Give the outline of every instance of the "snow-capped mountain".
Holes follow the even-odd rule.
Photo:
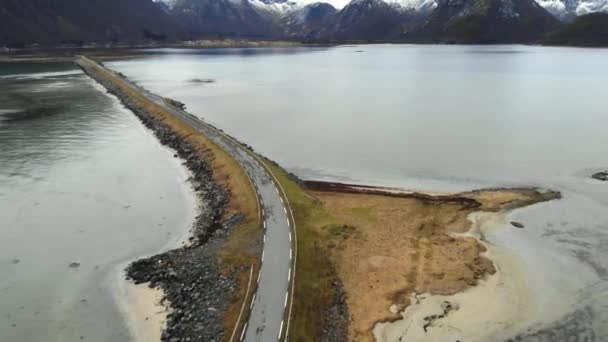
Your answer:
[[[437,7],[417,34],[428,40],[453,43],[503,43],[530,42],[541,38],[545,33],[558,28],[560,24],[557,19],[533,0],[441,0]]]
[[[261,11],[283,15],[293,11],[299,10],[310,5],[318,3],[325,3],[330,5],[336,9],[340,10],[347,6],[350,2],[358,0],[272,0],[245,0],[250,4]],[[436,0],[381,0],[397,9],[410,10],[427,10],[436,7]],[[180,2],[180,0],[156,0],[156,2],[162,3],[170,8],[174,8],[176,4]],[[234,3],[238,3],[241,1],[235,0],[228,0]],[[205,0],[197,0],[201,1]]]
[[[608,13],[608,0],[536,0],[539,4],[561,20],[566,21],[572,20],[577,16],[598,12]]]
[[[185,22],[191,33],[217,33],[223,35],[245,35],[260,37],[285,37],[298,39],[345,40],[400,40],[462,42],[515,42],[536,41],[560,25],[555,18],[568,23],[578,16],[595,12],[608,12],[608,0],[157,0],[164,2],[181,22]]]
[[[281,18],[279,25],[283,28],[284,35],[291,38],[296,37],[307,39],[314,39],[318,37],[322,31],[331,21],[337,12],[337,9],[330,4],[317,2],[289,12]]]
[[[568,20],[572,19],[576,16],[597,12],[603,12],[608,13],[608,0],[536,0],[537,3],[561,20]],[[283,16],[291,12],[299,10],[309,5],[320,2],[326,3],[339,10],[343,9],[351,0],[250,0],[246,0],[255,8],[260,11],[274,15]],[[438,0],[381,0],[399,10],[429,12],[437,7]],[[172,9],[178,0],[157,0],[157,2],[162,2]],[[229,0],[233,2],[240,2],[237,0]]]

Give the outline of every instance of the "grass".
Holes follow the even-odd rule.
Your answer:
[[[209,162],[212,168],[214,181],[225,188],[230,193],[230,200],[226,213],[226,217],[239,212],[244,215],[244,219],[231,234],[218,255],[218,260],[225,273],[242,270],[237,276],[240,284],[239,292],[225,314],[224,321],[224,340],[228,340],[231,335],[244,300],[248,282],[250,266],[254,265],[254,275],[259,269],[259,251],[256,246],[258,241],[262,238],[262,231],[259,221],[258,212],[259,208],[255,191],[247,175],[239,163],[225,151],[202,134],[138,92],[127,85],[122,78],[104,69],[93,63],[87,63],[91,67],[118,86],[123,93],[127,95],[150,113],[158,118],[169,127],[179,136],[191,143],[202,157]]]
[[[275,175],[285,191],[292,209],[297,228],[298,246],[298,251],[292,321],[290,329],[290,341],[319,341],[322,337],[323,319],[323,312],[334,302],[335,290],[334,285],[335,275],[330,267],[320,267],[320,265],[330,265],[329,256],[326,252],[328,243],[340,237],[323,227],[332,227],[340,224],[323,207],[320,203],[310,196],[280,168],[270,162],[265,163]]]

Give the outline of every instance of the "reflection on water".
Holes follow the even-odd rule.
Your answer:
[[[21,64],[17,65],[0,65],[0,275],[0,342],[95,341],[128,341],[130,336],[111,294],[119,264],[142,255],[155,252],[185,230],[191,220],[192,200],[184,185],[185,176],[181,168],[134,117],[79,71],[68,65]]]
[[[608,229],[608,185],[589,179],[593,171],[608,168],[608,137],[605,126],[608,104],[605,84],[608,77],[608,50],[514,46],[406,46],[350,46],[312,50],[294,49],[287,53],[269,53],[253,50],[244,56],[239,50],[157,51],[160,55],[109,64],[153,91],[183,101],[193,113],[222,128],[303,177],[353,181],[431,190],[459,190],[477,187],[537,185],[562,191],[565,199],[516,211],[513,219],[527,223],[525,230],[499,230],[487,237],[492,243],[508,247],[521,258],[522,264],[530,276],[526,285],[535,301],[521,329],[558,329],[570,323],[570,317],[587,317],[599,340],[608,340]],[[188,82],[192,78],[214,79],[216,83],[201,85]],[[578,311],[592,314],[574,315]]]

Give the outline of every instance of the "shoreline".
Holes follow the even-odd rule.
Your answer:
[[[160,336],[160,340],[167,341],[171,338],[193,336],[203,340],[223,335],[223,313],[231,303],[231,297],[238,291],[237,270],[224,274],[216,257],[223,243],[239,222],[234,216],[224,217],[229,199],[227,190],[215,182],[211,166],[206,158],[196,152],[197,150],[190,142],[174,133],[170,127],[147,110],[136,103],[113,84],[96,75],[92,69],[84,69],[85,73],[99,83],[110,93],[116,96],[124,106],[133,112],[146,127],[152,131],[161,144],[175,150],[174,158],[179,158],[191,174],[189,180],[197,198],[199,210],[189,232],[188,244],[150,257],[136,260],[130,263],[125,271],[127,278],[124,282],[129,282],[135,286],[145,284],[151,288],[162,289],[166,303],[170,303],[172,309],[166,312],[166,324]],[[135,291],[134,298],[142,299],[156,296],[161,292]],[[137,299],[133,305],[148,314],[158,308],[153,305],[144,307]],[[184,298],[181,294],[188,287],[196,288],[193,297]],[[163,319],[156,319],[155,330]],[[127,314],[134,311],[126,307]],[[197,327],[205,326],[204,332]]]
[[[419,190],[355,184],[310,181],[305,183],[313,196],[294,195],[294,200],[302,201],[301,208],[314,211],[309,214],[320,219],[305,223],[310,237],[307,241],[310,252],[322,255],[310,264],[329,263],[341,281],[343,291],[338,291],[329,299],[315,295],[320,284],[336,284],[335,280],[323,273],[316,274],[300,286],[312,296],[308,301],[315,300],[336,314],[328,316],[330,323],[319,332],[319,336],[341,325],[330,322],[343,322],[347,324],[349,340],[374,342],[373,329],[378,322],[396,322],[404,318],[399,314],[418,300],[414,294],[431,293],[447,296],[459,295],[471,289],[483,289],[489,278],[497,284],[499,277],[487,278],[492,274],[503,271],[489,257],[493,257],[486,244],[463,233],[471,230],[470,214],[480,211],[504,223],[504,211],[561,198],[561,193],[532,187],[479,189],[475,191],[427,194]],[[422,331],[426,324],[453,314],[456,304],[442,307],[440,301],[432,313],[423,317],[418,328]],[[401,333],[411,327],[401,325],[387,341],[398,341]],[[429,336],[421,334],[412,341],[425,340]],[[304,310],[309,308],[304,303],[299,306]],[[302,336],[306,333],[302,324]],[[449,339],[436,339],[442,342]],[[480,296],[474,292],[474,298]]]
[[[175,157],[176,150],[164,145],[154,137],[154,131],[142,125],[138,119],[134,118],[140,129],[147,134],[152,135],[152,140],[158,149],[167,154],[167,162],[173,165],[178,173],[182,192],[187,201],[190,209],[188,217],[184,221],[184,228],[179,231],[157,250],[151,253],[140,255],[117,265],[111,282],[112,292],[115,302],[124,318],[127,327],[131,335],[132,340],[138,342],[161,341],[161,334],[165,330],[168,316],[171,312],[170,303],[163,301],[166,293],[160,288],[152,288],[147,283],[137,284],[127,279],[126,270],[128,265],[138,260],[143,259],[185,246],[192,235],[192,230],[200,210],[195,188],[190,180],[193,176],[192,172],[184,165],[185,160]],[[99,83],[91,79],[92,86],[112,99],[116,105],[127,111],[131,111],[120,100],[117,96],[109,92]]]
[[[193,228],[200,211],[193,185],[189,180],[193,175],[184,165],[182,159],[170,158],[180,172],[180,178],[182,182],[182,189],[189,202],[190,214],[184,227],[177,235],[172,237],[163,246],[153,253],[138,256],[119,265],[115,272],[116,277],[113,282],[115,300],[124,318],[128,329],[131,335],[131,340],[135,342],[148,342],[161,341],[162,334],[167,327],[168,315],[172,313],[171,304],[167,298],[164,290],[159,287],[151,287],[149,283],[136,284],[133,280],[128,279],[126,271],[129,265],[137,261],[161,254],[186,246],[193,233]],[[158,142],[158,147],[166,151],[169,158],[176,152]],[[150,134],[154,133],[143,127]]]
[[[452,295],[434,295],[426,293],[412,295],[412,304],[401,312],[401,319],[391,322],[378,323],[374,326],[373,333],[377,342],[395,341],[400,339],[415,340],[444,341],[448,340],[473,341],[498,340],[508,338],[519,321],[525,321],[528,307],[533,306],[534,299],[527,290],[526,277],[521,261],[507,249],[492,245],[484,239],[484,234],[492,230],[507,229],[506,211],[494,212],[477,211],[469,214],[468,218],[471,222],[471,228],[465,233],[452,235],[459,237],[473,237],[487,249],[481,255],[492,261],[496,272],[485,276],[478,284]],[[445,310],[447,302],[454,310]]]

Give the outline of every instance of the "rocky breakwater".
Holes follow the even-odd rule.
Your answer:
[[[175,150],[175,157],[181,158],[192,175],[190,180],[198,198],[200,211],[192,228],[192,234],[186,246],[134,262],[127,267],[127,277],[138,284],[149,283],[150,287],[163,289],[165,296],[163,302],[170,308],[165,329],[160,340],[170,342],[193,341],[221,341],[224,335],[222,321],[227,308],[238,292],[237,269],[229,274],[222,271],[217,261],[217,254],[233,228],[238,224],[241,218],[239,214],[226,215],[226,207],[229,201],[229,192],[213,181],[213,171],[202,153],[190,143],[172,131],[172,129],[127,94],[86,60],[80,60],[76,63],[90,76],[106,88],[108,92],[118,97],[125,106],[133,111],[143,124],[152,131],[161,143]]]

